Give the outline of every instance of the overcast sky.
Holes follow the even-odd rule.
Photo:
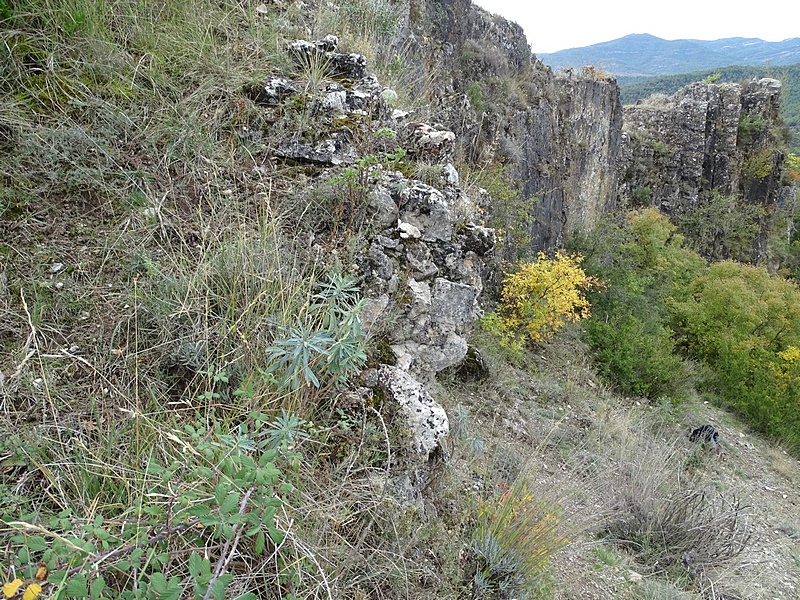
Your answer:
[[[712,40],[731,37],[752,37],[774,42],[800,36],[800,20],[796,0],[780,0],[776,3],[766,3],[760,6],[734,3],[729,0],[673,0],[647,3],[640,0],[548,0],[544,2],[532,2],[528,0],[473,0],[477,5],[521,24],[534,53],[546,53],[608,41],[635,33],[648,33],[664,39],[693,39]]]

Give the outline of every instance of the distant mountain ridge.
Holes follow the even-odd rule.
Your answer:
[[[728,38],[710,41],[696,40],[665,40],[649,34],[633,34],[618,39],[593,45],[537,55],[545,63],[555,69],[568,68],[579,68],[585,65],[591,65],[618,76],[652,76],[677,74],[734,65],[780,66],[800,63],[800,38],[792,38],[779,42],[769,42],[756,38]]]

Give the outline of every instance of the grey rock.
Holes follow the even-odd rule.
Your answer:
[[[410,131],[409,140],[410,151],[415,155],[426,160],[437,162],[449,162],[453,157],[455,145],[456,134],[450,130],[439,129],[424,123],[412,123],[407,126]]]
[[[770,215],[778,204],[781,193],[780,170],[783,157],[780,152],[770,150],[771,144],[768,123],[775,123],[780,107],[780,82],[772,79],[760,79],[741,84],[712,84],[699,82],[688,85],[671,96],[658,95],[625,107],[624,132],[618,168],[624,175],[620,189],[621,201],[647,203],[674,217],[690,214],[714,192],[727,196],[736,194],[747,203],[763,205],[765,215]],[[771,219],[762,220],[762,232],[756,237],[752,256],[756,263],[767,255],[766,241]],[[752,156],[767,157],[769,167],[764,177],[749,176],[744,165]],[[762,127],[744,128],[740,125],[747,121],[764,123]],[[722,255],[709,257],[715,259],[728,258]]]
[[[412,224],[407,222],[399,221],[398,224],[398,229],[400,232],[400,237],[404,239],[418,239],[422,237],[422,233],[421,233],[419,228]]]
[[[422,239],[428,242],[445,241],[450,240],[453,234],[454,219],[444,195],[440,190],[419,182],[411,182],[411,185],[403,190],[400,195],[400,218],[402,222],[413,225],[420,233]]]
[[[298,162],[326,166],[334,166],[352,163],[357,159],[357,155],[350,144],[346,133],[337,133],[328,138],[314,144],[298,138],[282,141],[275,151],[275,155],[281,158]]]
[[[284,77],[269,77],[251,91],[251,97],[256,104],[269,106],[281,104],[287,98],[299,91],[298,86]]]
[[[433,398],[421,383],[406,372],[395,366],[384,365],[379,368],[378,377],[380,384],[400,407],[402,412],[405,417],[412,436],[412,448],[418,453],[426,457],[436,450],[440,443],[449,434],[449,422],[446,412]]]
[[[372,275],[381,279],[388,281],[394,273],[393,263],[383,251],[383,247],[379,244],[374,242],[369,248],[368,257],[371,263],[372,271]]]
[[[366,298],[361,313],[361,318],[363,326],[366,331],[370,331],[375,326],[379,323],[389,304],[389,296],[386,294],[382,294],[375,298]]]
[[[370,190],[368,197],[368,201],[369,219],[374,226],[382,230],[395,225],[399,214],[399,210],[397,205],[388,189],[382,186],[378,186]]]
[[[352,80],[359,80],[367,75],[367,62],[365,56],[353,53],[345,54],[333,52],[328,48],[335,48],[338,39],[334,36],[327,36],[321,40],[310,42],[306,40],[294,40],[288,44],[287,48],[290,55],[297,65],[304,68],[322,68],[328,76],[335,78],[342,78]]]
[[[447,163],[442,169],[443,175],[446,182],[451,185],[458,186],[460,181],[459,173],[451,163]]]
[[[438,275],[439,269],[433,260],[430,249],[424,243],[413,243],[408,246],[406,253],[406,257],[413,270],[413,277],[419,280],[428,279]]]
[[[441,278],[437,278],[433,287],[430,316],[432,321],[438,324],[452,326],[457,332],[463,332],[465,327],[475,319],[475,302],[478,291],[472,286],[454,282]]]
[[[496,241],[496,233],[494,229],[484,227],[470,222],[466,227],[463,248],[467,251],[475,252],[478,256],[488,256],[494,248]]]

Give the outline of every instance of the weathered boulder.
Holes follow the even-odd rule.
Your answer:
[[[283,159],[325,166],[333,166],[351,163],[357,159],[358,155],[352,147],[346,133],[333,133],[330,137],[315,143],[309,142],[301,138],[294,138],[285,140],[279,144],[275,151],[275,155]]]
[[[268,77],[259,86],[255,86],[250,89],[250,96],[255,103],[261,105],[270,106],[279,104],[299,91],[299,87],[294,83],[283,77]]]
[[[322,39],[312,42],[305,40],[294,40],[288,44],[288,50],[292,58],[299,66],[310,69],[321,69],[329,76],[335,78],[344,78],[352,80],[359,80],[367,74],[367,62],[365,56],[354,53],[344,54],[333,52],[338,42],[337,36],[329,35]]]
[[[435,451],[442,439],[449,434],[449,422],[445,410],[435,401],[422,384],[413,378],[401,368],[384,364],[379,370],[378,375],[380,385],[400,407],[407,421],[412,437],[411,448],[426,459],[430,454]]]

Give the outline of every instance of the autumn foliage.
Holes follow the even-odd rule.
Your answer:
[[[538,343],[551,339],[557,331],[569,321],[577,321],[589,316],[591,308],[584,292],[597,286],[597,281],[585,273],[581,267],[582,257],[578,255],[571,255],[558,251],[553,258],[549,258],[543,253],[539,253],[536,261],[520,263],[517,270],[504,278],[501,294],[501,301],[496,312],[486,316],[485,322],[488,328],[501,336],[501,343],[515,349],[520,349],[527,342]]]

